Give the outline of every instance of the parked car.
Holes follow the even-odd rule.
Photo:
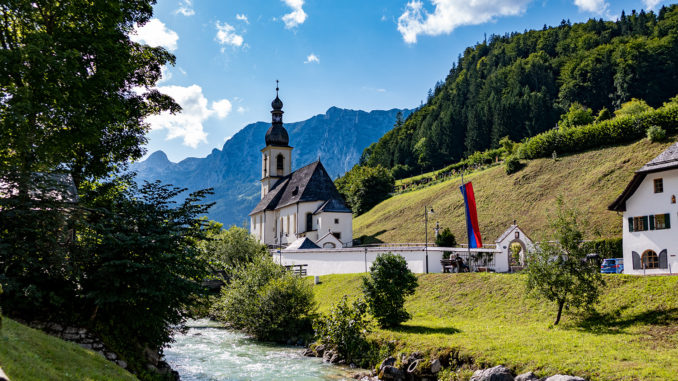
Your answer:
[[[623,258],[607,258],[609,259],[604,259],[601,265],[601,273],[623,273],[624,265]]]

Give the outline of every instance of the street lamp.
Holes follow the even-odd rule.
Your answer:
[[[427,226],[428,220],[428,213],[433,214],[434,212],[433,208],[431,206],[430,211],[426,205],[424,209],[425,219],[425,269],[425,273],[428,274],[428,267],[429,269],[428,262],[428,249],[427,251],[428,243],[428,230]]]

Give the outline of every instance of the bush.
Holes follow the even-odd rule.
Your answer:
[[[331,308],[329,314],[323,315],[316,319],[313,324],[316,336],[321,343],[337,351],[343,358],[347,364],[354,363],[360,366],[366,367],[370,365],[365,363],[365,355],[368,351],[369,347],[366,337],[370,330],[370,325],[366,315],[367,305],[360,299],[357,300],[350,306],[345,295],[341,301]]]
[[[223,288],[220,298],[213,307],[212,315],[217,319],[232,324],[233,328],[241,330],[260,340],[267,341],[284,342],[289,339],[311,333],[311,323],[315,310],[314,295],[310,284],[288,272],[285,268],[273,262],[268,254],[256,258],[251,262],[238,267],[233,274],[233,278],[229,286]]]
[[[449,228],[445,228],[436,238],[435,242],[436,246],[443,247],[455,247],[457,244],[456,238],[450,230]],[[447,251],[443,252],[443,259],[449,259],[451,252]]]
[[[418,284],[416,276],[407,268],[407,263],[403,257],[389,252],[378,256],[370,268],[370,275],[362,278],[363,284],[362,289],[366,301],[372,314],[376,319],[381,327],[390,327],[397,326],[411,317],[404,308],[405,297],[414,293]]]
[[[623,243],[622,238],[614,238],[610,239],[603,239],[585,242],[583,244],[583,248],[589,253],[595,253],[599,254],[602,259],[611,258],[619,258],[623,257]]]
[[[222,228],[222,224],[210,221],[210,225],[213,229],[206,239],[200,243],[201,248],[205,259],[213,270],[220,271],[224,271],[228,276],[237,266],[251,261],[255,258],[267,254],[266,246],[262,244],[251,235],[247,229],[236,226],[232,226],[227,230]]]
[[[660,127],[655,125],[651,125],[647,130],[647,139],[652,142],[659,142],[663,141],[666,137],[666,131]]]
[[[519,171],[521,168],[522,170],[522,165],[517,157],[513,156],[511,156],[505,160],[505,171],[507,175],[509,175]]]
[[[574,102],[566,113],[562,114],[559,122],[558,123],[559,127],[563,128],[567,128],[577,126],[589,124],[593,122],[594,118],[591,110],[585,107],[578,102]]]
[[[620,108],[614,112],[615,116],[631,116],[640,114],[649,111],[653,110],[653,108],[647,104],[644,100],[641,100],[634,98],[629,101],[622,104]]]

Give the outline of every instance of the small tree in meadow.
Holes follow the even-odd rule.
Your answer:
[[[329,314],[323,315],[314,320],[313,326],[317,337],[319,341],[337,351],[346,361],[346,363],[361,363],[360,359],[364,357],[369,348],[366,337],[370,330],[370,323],[366,315],[367,309],[367,305],[363,300],[359,299],[349,304],[345,295],[336,305],[331,308]]]
[[[557,214],[550,224],[554,232],[554,239],[559,243],[541,243],[532,254],[528,254],[527,275],[527,289],[534,296],[544,298],[557,304],[558,311],[554,326],[559,323],[563,309],[567,306],[589,308],[598,300],[600,287],[604,284],[598,267],[585,261],[587,252],[583,242],[583,235],[580,228],[584,223],[576,210],[564,208],[562,199],[557,199],[558,208]]]
[[[363,278],[363,292],[370,311],[381,327],[390,327],[397,326],[411,317],[404,307],[405,297],[414,293],[418,284],[416,276],[407,268],[407,263],[403,257],[389,252],[378,256],[370,268],[370,275]]]

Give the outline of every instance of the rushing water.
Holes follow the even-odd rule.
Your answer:
[[[176,342],[164,351],[166,360],[174,370],[178,371],[182,381],[202,381],[231,380],[235,381],[284,380],[316,381],[325,380],[350,380],[349,369],[323,363],[320,359],[301,356],[302,349],[298,347],[287,347],[257,342],[239,333],[227,330],[208,320],[190,321],[188,333],[175,335]]]

